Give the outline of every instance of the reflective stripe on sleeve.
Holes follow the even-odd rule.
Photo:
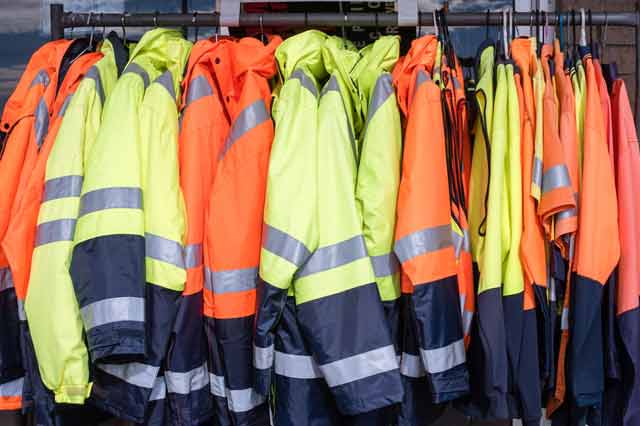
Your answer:
[[[35,246],[36,247],[46,244],[59,241],[73,241],[75,229],[76,219],[60,219],[42,223],[37,226]]]
[[[399,264],[397,258],[394,253],[389,253],[377,256],[372,256],[371,259],[375,275],[379,278],[391,275],[395,273],[399,270]]]
[[[299,355],[289,354],[277,351],[275,353],[275,373],[281,376],[296,379],[316,379],[322,377],[322,373],[312,356],[306,355]]]
[[[0,292],[6,290],[13,288],[14,288],[14,283],[12,277],[11,270],[7,267],[5,268],[0,268]]]
[[[97,368],[130,384],[148,389],[152,389],[155,383],[160,367],[151,365],[132,362],[134,363],[118,364],[104,364],[100,363],[96,364]]]
[[[563,163],[558,165],[554,166],[545,171],[542,180],[542,192],[544,193],[563,187],[570,187],[571,184],[569,174],[567,168]]]
[[[88,192],[82,195],[79,217],[98,211],[102,210],[119,208],[142,209],[142,193],[140,188],[130,187],[112,187],[95,190]]]
[[[212,373],[209,373],[210,391],[212,395],[223,398],[226,398],[225,384],[225,380],[223,376],[216,375]]]
[[[41,147],[49,127],[49,112],[46,104],[44,98],[41,98],[36,108],[34,126],[36,142],[38,149]]]
[[[205,267],[205,287],[209,290],[217,294],[237,292],[251,290],[256,288],[256,283],[258,275],[258,268],[251,268],[222,271],[212,271],[208,268]]]
[[[259,99],[246,107],[242,110],[233,123],[229,135],[225,141],[224,145],[221,151],[220,158],[223,158],[235,143],[239,139],[246,133],[263,123],[271,119],[270,115],[267,109],[263,99]]]
[[[187,395],[193,391],[199,390],[205,387],[209,384],[209,374],[206,364],[186,372],[165,371],[165,379],[168,392],[183,395]]]
[[[265,348],[254,345],[254,359],[253,357],[254,367],[257,369],[263,370],[268,369],[272,367],[274,362],[274,345]]]
[[[401,264],[415,257],[428,253],[440,250],[449,247],[453,245],[451,233],[451,224],[438,226],[424,229],[410,234],[396,241],[394,247],[395,252]]]
[[[192,104],[194,102],[204,97],[213,95],[213,91],[208,81],[205,76],[200,75],[190,80],[187,91],[186,104],[185,108]]]
[[[145,70],[139,65],[133,62],[127,65],[124,70],[122,74],[123,76],[128,73],[132,73],[136,74],[142,78],[145,90],[148,86],[150,82],[149,76],[146,70]]]
[[[87,331],[95,327],[116,322],[125,321],[144,322],[145,318],[145,302],[144,298],[132,297],[116,297],[95,302],[81,308],[81,312],[84,322]]]
[[[532,184],[538,186],[536,187],[542,188],[542,184],[543,176],[542,178],[543,169],[543,165],[542,160],[537,157],[534,157],[534,161],[532,173]]]
[[[426,371],[431,374],[434,374],[446,371],[466,361],[464,344],[464,340],[460,339],[446,346],[440,348],[427,350],[423,349],[420,350],[422,358]]]
[[[145,233],[145,251],[146,256],[154,259],[168,263],[183,269],[185,268],[184,261],[183,247],[180,243],[160,236],[149,233]]]
[[[41,84],[47,87],[50,81],[50,80],[49,76],[45,70],[41,68],[38,72],[30,84],[30,88],[38,84]]]
[[[368,256],[363,236],[359,235],[329,246],[318,248],[311,256],[301,269],[296,274],[298,278],[335,268],[349,263]]]
[[[266,237],[264,239],[263,247],[270,252],[286,260],[299,267],[308,259],[311,253],[303,243],[287,233],[269,225],[265,224],[263,233]]]
[[[94,80],[96,92],[97,92],[100,99],[102,105],[104,105],[105,99],[105,94],[100,75],[98,68],[94,64],[89,70],[84,77]]]
[[[0,397],[18,397],[22,396],[23,389],[24,383],[24,378],[22,377],[11,381],[7,382],[0,385]]]
[[[209,375],[211,395],[227,399],[227,405],[232,412],[239,413],[249,411],[264,403],[266,399],[265,397],[255,392],[254,388],[250,388],[238,390],[233,390],[226,388],[224,377],[210,373]]]
[[[45,202],[57,199],[71,197],[79,197],[81,194],[83,180],[83,176],[77,175],[68,175],[50,179],[45,182],[44,192],[42,202]]]
[[[175,102],[176,96],[173,79],[172,75],[170,70],[166,70],[165,72],[158,77],[154,82],[159,84],[166,89],[170,96]]]
[[[161,400],[166,398],[167,386],[165,382],[165,378],[162,376],[160,376],[155,379],[151,393],[149,399],[151,401]]]
[[[316,98],[318,97],[318,91],[316,86],[312,80],[301,70],[297,68],[292,74],[289,79],[295,79],[299,80],[301,85],[306,89]]]
[[[198,243],[199,244],[190,244],[184,247],[184,262],[187,269],[195,268],[201,266],[203,263],[203,249],[202,244]]]
[[[377,79],[370,102],[367,118],[367,123],[370,122],[377,111],[384,103],[389,97],[393,95],[393,87],[391,75],[387,74],[383,74]]]
[[[328,385],[332,387],[338,386],[399,368],[395,352],[394,345],[390,345],[376,349],[319,366],[320,371],[322,372]]]
[[[21,321],[27,321],[26,313],[24,305],[24,300],[18,298],[17,300],[18,314],[18,319]]]
[[[416,355],[412,355],[407,353],[403,353],[401,358],[400,365],[400,373],[404,376],[415,378],[419,378],[425,376],[426,372],[423,365],[420,357]]]
[[[568,330],[569,328],[569,312],[568,308],[564,307],[562,310],[561,319],[561,330]]]

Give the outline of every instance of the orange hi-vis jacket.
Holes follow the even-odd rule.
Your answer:
[[[425,36],[413,41],[406,58],[397,64],[393,74],[400,106],[406,118],[405,142],[401,181],[398,200],[395,251],[406,275],[402,290],[406,299],[410,299],[411,310],[415,313],[415,324],[411,324],[417,336],[417,347],[405,347],[401,364],[401,374],[411,377],[420,377],[426,371],[433,402],[443,402],[457,398],[467,393],[469,388],[457,278],[457,266],[451,226],[451,203],[447,169],[445,133],[440,89],[430,77],[435,61],[437,42],[436,36]],[[421,143],[426,135],[430,135],[431,144]]]
[[[256,286],[261,248],[264,203],[270,151],[274,130],[270,114],[271,91],[267,80],[276,74],[275,50],[282,40],[274,36],[266,46],[257,39],[245,38],[238,41],[224,40],[214,44],[210,40],[208,70],[213,81],[221,115],[213,116],[207,111],[207,116],[212,117],[212,142],[221,144],[212,152],[215,164],[204,226],[204,310],[209,349],[212,357],[211,390],[216,398],[225,398],[234,424],[240,425],[269,424],[269,412],[264,397],[256,393],[253,387],[252,365],[254,320],[256,309]]]
[[[16,201],[18,188],[24,188],[34,167],[38,152],[47,132],[51,109],[54,102],[62,59],[73,42],[66,40],[60,40],[46,44],[33,54],[15,90],[7,102],[0,123],[2,130],[7,133],[4,150],[0,159],[0,180],[3,184],[3,189],[0,193],[0,240],[4,239],[11,218],[11,214]],[[3,306],[10,308],[3,310],[0,328],[1,375],[0,380],[0,410],[13,410],[21,408],[24,381],[23,363],[20,349],[22,345],[19,321],[26,321],[22,302],[26,288],[22,288],[21,298],[18,299],[7,257],[0,248],[0,296]]]

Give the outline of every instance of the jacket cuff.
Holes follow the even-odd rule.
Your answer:
[[[88,398],[91,392],[92,387],[92,383],[81,385],[64,385],[59,388],[55,390],[55,403],[80,404],[84,404],[86,399]]]

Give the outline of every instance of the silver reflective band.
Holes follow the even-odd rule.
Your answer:
[[[148,401],[153,401],[165,399],[167,390],[167,386],[163,376],[160,376],[155,379],[151,393]]]
[[[213,373],[209,373],[210,391],[212,395],[223,398],[226,398],[225,385],[225,380],[223,376],[214,375]]]
[[[286,260],[299,267],[308,259],[311,253],[303,243],[292,236],[269,225],[265,224],[263,232],[265,236],[263,240],[263,248],[268,251]]]
[[[466,310],[463,310],[462,315],[462,322],[464,335],[468,335],[469,334],[473,318],[474,313]]]
[[[307,75],[303,70],[297,69],[292,74],[289,79],[295,79],[299,80],[300,84],[306,89],[316,98],[318,97],[318,91],[316,86],[314,82]]]
[[[380,76],[377,80],[374,88],[372,98],[371,97],[367,118],[367,123],[369,123],[379,108],[383,105],[385,101],[393,95],[393,88],[391,75],[385,73]]]
[[[83,180],[83,176],[77,175],[68,175],[47,180],[45,183],[44,193],[42,202],[50,201],[56,199],[71,197],[80,197]]]
[[[42,223],[37,226],[35,246],[36,247],[46,244],[61,241],[73,241],[76,219],[61,219]]]
[[[235,413],[241,413],[251,410],[266,402],[266,397],[257,393],[253,388],[246,388],[248,389],[236,390],[226,389],[228,406],[231,411]]]
[[[280,376],[297,379],[316,379],[322,377],[322,373],[312,356],[306,355],[299,355],[289,354],[277,351],[275,353],[275,373]]]
[[[258,268],[251,268],[223,271],[212,271],[205,267],[205,287],[211,291],[217,294],[245,291],[255,289],[258,273]]]
[[[318,366],[328,385],[332,387],[338,386],[390,371],[394,370],[399,368],[393,344],[326,364]]]
[[[569,312],[568,308],[564,308],[562,309],[561,320],[561,330],[569,330]]]
[[[207,96],[211,96],[213,93],[212,89],[208,81],[205,76],[199,75],[190,81],[188,86],[185,109],[194,102],[202,98]]]
[[[551,277],[551,273],[548,272],[548,280],[549,296],[551,301],[555,302],[557,301],[556,288],[555,279]]]
[[[176,96],[173,79],[171,71],[167,70],[157,78],[154,82],[159,84],[166,89],[169,94],[174,101],[176,100]]]
[[[203,264],[203,251],[202,244],[191,244],[184,247],[184,261],[186,269],[195,268]]]
[[[273,344],[270,346],[265,348],[254,345],[254,351],[253,364],[256,369],[263,370],[268,369],[272,367],[274,362],[274,346]]]
[[[148,86],[150,81],[148,74],[141,66],[135,63],[129,63],[125,68],[122,74],[123,76],[128,73],[132,73],[136,74],[142,78],[145,90]]]
[[[105,95],[99,71],[99,70],[94,64],[89,70],[84,77],[86,78],[94,80],[95,85],[95,89],[100,99],[101,105],[104,105],[105,99]]]
[[[134,297],[116,297],[95,302],[81,308],[81,312],[84,322],[87,331],[95,327],[121,321],[145,322],[145,302],[144,298]]]
[[[30,84],[30,88],[38,84],[41,84],[45,86],[48,86],[50,79],[48,75],[45,70],[42,69],[38,71],[38,72]]]
[[[259,99],[242,110],[233,123],[229,134],[221,151],[220,158],[223,158],[232,146],[244,135],[261,124],[271,119],[263,99]]]
[[[17,300],[18,314],[18,319],[21,321],[27,321],[26,312],[24,306],[24,301],[18,298]]]
[[[422,84],[426,82],[431,80],[429,76],[424,70],[420,70],[417,74],[416,76],[416,80],[414,88],[413,95],[414,96]]]
[[[371,259],[375,275],[379,278],[384,277],[395,274],[399,269],[399,263],[394,253],[388,253],[382,255],[376,256],[372,256]]]
[[[72,98],[72,94],[69,94],[65,99],[62,106],[59,111],[58,113],[58,117],[63,117],[70,102]]]
[[[534,157],[534,161],[532,173],[532,184],[534,184],[541,188],[542,186],[542,179],[543,165],[542,160],[537,157]]]
[[[328,270],[344,265],[368,256],[363,236],[359,235],[347,240],[328,246],[317,249],[311,256],[305,264],[296,275],[298,278]]]
[[[574,208],[570,208],[557,213],[556,217],[558,220],[562,220],[569,219],[569,218],[577,216],[577,210]]]
[[[138,209],[142,209],[142,192],[140,188],[128,187],[114,187],[101,189],[88,192],[82,195],[79,217],[83,216],[90,213],[102,210],[119,208]]]
[[[460,82],[456,76],[454,76],[452,77],[453,83],[453,85],[455,89],[461,89],[462,87]]]
[[[7,267],[5,268],[0,268],[0,292],[12,288],[14,288],[14,283],[12,277],[11,270]]]
[[[165,379],[168,392],[178,394],[187,395],[193,391],[202,389],[209,384],[209,375],[206,364],[186,372],[165,371]]]
[[[395,242],[394,250],[401,264],[415,257],[428,253],[433,252],[453,246],[451,234],[451,224],[428,228],[412,233]]]
[[[24,378],[20,378],[13,380],[0,385],[0,397],[11,397],[22,396],[24,382]]]
[[[131,362],[133,363],[119,364],[105,364],[97,363],[97,367],[107,373],[135,386],[152,389],[159,371],[159,367],[141,363]]]
[[[330,91],[334,91],[339,93],[339,85],[337,79],[334,74],[332,75],[328,82],[325,85],[321,92],[321,97],[328,93]]]
[[[400,373],[404,376],[415,378],[425,377],[426,373],[422,361],[419,356],[406,353],[403,353],[400,363]]]
[[[446,371],[465,362],[466,360],[464,344],[463,338],[446,346],[440,348],[427,350],[423,349],[420,350],[422,358],[426,371],[431,374],[434,374]]]
[[[34,129],[35,131],[36,142],[38,149],[42,146],[45,137],[48,129],[49,123],[49,112],[46,104],[44,98],[41,98],[37,106],[35,113]]]
[[[544,193],[563,187],[570,187],[571,185],[569,174],[566,165],[562,164],[554,166],[544,172],[542,183],[542,192]]]
[[[452,226],[452,242],[454,246],[455,250],[456,258],[459,259],[461,254],[463,251],[469,253],[470,251],[470,240],[468,230],[464,229],[462,237],[458,232],[454,231]]]
[[[150,258],[171,264],[179,268],[184,269],[183,247],[180,243],[160,236],[149,233],[145,233],[145,255]]]

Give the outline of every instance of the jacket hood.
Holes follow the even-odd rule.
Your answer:
[[[373,43],[360,50],[360,54],[361,58],[354,68],[351,73],[352,77],[357,83],[358,88],[363,98],[365,112],[366,110],[373,90],[379,76],[384,72],[390,72],[398,60],[400,49],[400,38],[397,36],[382,36]]]
[[[407,114],[415,83],[414,72],[416,69],[423,68],[430,74],[435,66],[438,47],[438,41],[436,35],[427,35],[413,41],[410,49],[405,57],[398,61],[393,71],[394,84],[397,90],[398,102],[400,107],[405,115]]]
[[[276,50],[276,58],[280,74],[283,81],[286,81],[296,69],[301,68],[305,70],[318,81],[324,80],[327,74],[323,60],[322,49],[328,37],[328,36],[320,31],[314,30],[309,30],[289,38],[282,42]]]

